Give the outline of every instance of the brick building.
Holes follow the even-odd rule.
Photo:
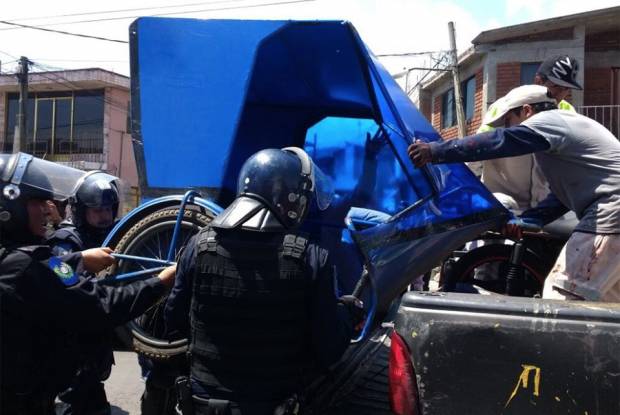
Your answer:
[[[122,178],[125,210],[136,206],[138,201],[138,179],[130,133],[128,129],[129,92],[130,81],[128,77],[98,68],[31,73],[29,77],[28,90],[26,139],[21,143],[21,150],[42,158],[85,170],[103,170]],[[0,75],[0,147],[3,152],[12,152],[19,96],[19,86],[15,75]]]
[[[467,134],[475,133],[488,106],[513,88],[520,85],[532,83],[538,65],[549,56],[567,54],[576,58],[581,66],[578,82],[585,87],[583,91],[574,91],[569,100],[580,112],[599,121],[620,138],[620,6],[605,9],[538,21],[486,31],[481,33],[472,40],[473,46],[459,56],[459,67]],[[414,100],[423,113],[445,139],[458,137],[452,77],[449,73],[440,73],[418,87]]]

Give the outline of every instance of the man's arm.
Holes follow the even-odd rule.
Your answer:
[[[27,285],[23,287],[24,294],[41,320],[51,327],[70,329],[86,332],[97,332],[119,326],[142,314],[165,293],[166,285],[171,285],[174,277],[174,271],[170,269],[164,270],[159,276],[142,281],[136,281],[124,286],[112,287],[99,284],[91,278],[82,278],[65,265],[48,267],[36,261],[26,271],[30,276],[27,280]]]
[[[550,223],[559,218],[570,210],[560,202],[554,194],[549,193],[549,195],[536,206],[525,211],[520,215],[520,219],[526,220],[530,219],[539,222],[543,225]]]
[[[458,139],[426,143],[419,141],[409,146],[408,153],[410,158],[417,168],[430,162],[437,163],[449,163],[456,162],[477,161],[516,156],[548,150],[550,146],[546,139],[526,126],[519,125],[508,128],[499,128],[492,131]]]
[[[312,318],[312,346],[315,351],[318,362],[322,367],[326,368],[338,361],[350,343],[354,331],[352,318],[347,307],[338,301],[335,291],[335,269],[327,257],[320,260],[324,265],[319,268],[314,286],[311,312]]]
[[[196,257],[195,255],[196,247],[196,237],[194,236],[189,240],[180,256],[175,283],[167,300],[164,311],[165,331],[167,336],[173,338],[189,336],[190,332],[189,318],[191,301],[193,277]]]

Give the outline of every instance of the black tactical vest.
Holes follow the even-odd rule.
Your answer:
[[[310,341],[310,285],[312,281],[312,270],[305,260],[308,241],[302,235],[216,230],[206,227],[197,237],[197,252],[191,308],[192,341],[190,350],[192,375],[209,393],[211,397],[241,402],[279,402],[301,389],[304,378],[310,375],[312,364]]]

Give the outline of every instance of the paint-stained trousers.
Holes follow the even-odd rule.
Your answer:
[[[594,234],[579,232],[574,232],[566,243],[545,282],[543,293],[543,298],[613,302],[620,302],[620,234]]]

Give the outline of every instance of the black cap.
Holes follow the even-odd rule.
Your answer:
[[[582,86],[576,80],[579,70],[579,64],[577,60],[567,55],[558,55],[544,60],[536,72],[543,78],[547,79],[556,85],[572,89],[583,90]]]

